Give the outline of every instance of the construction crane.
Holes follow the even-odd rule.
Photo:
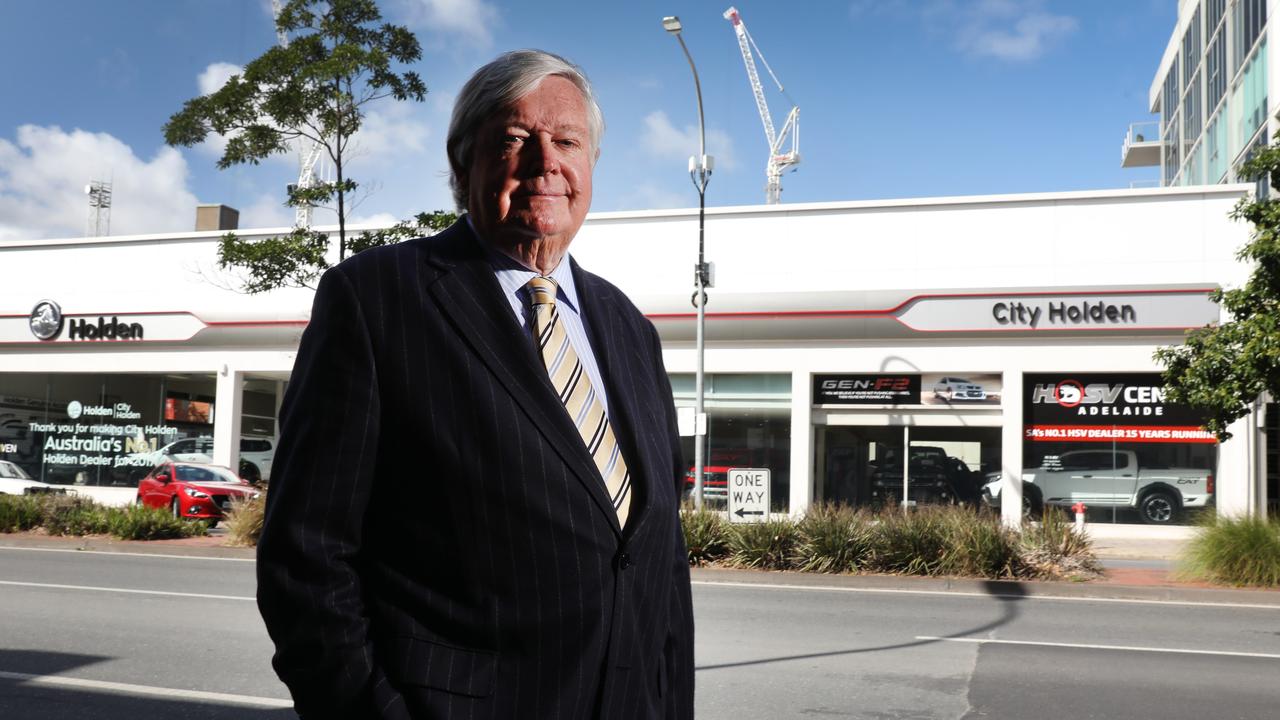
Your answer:
[[[300,137],[297,142],[297,147],[300,164],[299,176],[296,184],[290,186],[291,191],[305,190],[314,186],[318,180],[316,168],[326,146],[319,140],[309,140]],[[306,201],[295,206],[295,227],[301,229],[309,229],[311,223],[313,206]],[[277,24],[276,29],[279,45],[288,48],[289,42],[287,34]],[[271,0],[273,15],[273,24],[278,18],[282,9],[282,0]]]
[[[766,204],[779,204],[781,191],[781,176],[784,171],[793,171],[800,162],[798,117],[800,108],[792,101],[749,33],[739,13],[734,6],[724,12],[724,17],[733,25],[764,129],[769,148],[769,155],[766,167]],[[752,48],[783,95],[792,105],[780,132],[775,132],[775,128],[753,56]],[[790,138],[790,150],[783,153],[782,148]]]

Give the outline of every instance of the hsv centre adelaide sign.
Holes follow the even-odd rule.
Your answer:
[[[1026,439],[1035,442],[1131,442],[1154,443],[1214,443],[1217,439],[1202,427],[1203,420],[1188,407],[1167,401],[1159,373],[1154,373],[1026,374],[1024,413]]]

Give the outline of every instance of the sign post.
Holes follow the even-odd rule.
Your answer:
[[[727,471],[728,507],[730,523],[751,523],[764,522],[769,519],[771,474],[769,469],[755,468],[731,468]]]

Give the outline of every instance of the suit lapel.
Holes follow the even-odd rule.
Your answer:
[[[608,515],[615,530],[620,533],[616,515],[598,471],[573,423],[564,411],[530,342],[520,327],[481,247],[463,219],[425,245],[429,248],[427,261],[440,271],[428,284],[428,291],[465,343],[480,359],[583,484],[599,509]]]
[[[631,345],[639,339],[621,333],[620,313],[614,301],[613,290],[573,263],[574,278],[594,353],[604,381],[608,398],[609,417],[632,479],[633,500],[625,535],[629,537],[635,534],[647,518],[652,496],[650,460],[644,451],[644,440],[636,430],[645,426],[645,416],[637,405],[634,379],[650,369],[636,369],[630,360],[636,349]]]

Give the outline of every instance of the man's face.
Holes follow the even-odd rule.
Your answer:
[[[564,77],[548,76],[531,92],[485,124],[478,133],[468,174],[469,184],[468,208],[477,230],[499,250],[519,259],[552,258],[558,262],[581,225],[590,206],[594,152],[591,148],[585,101],[576,86]]]

